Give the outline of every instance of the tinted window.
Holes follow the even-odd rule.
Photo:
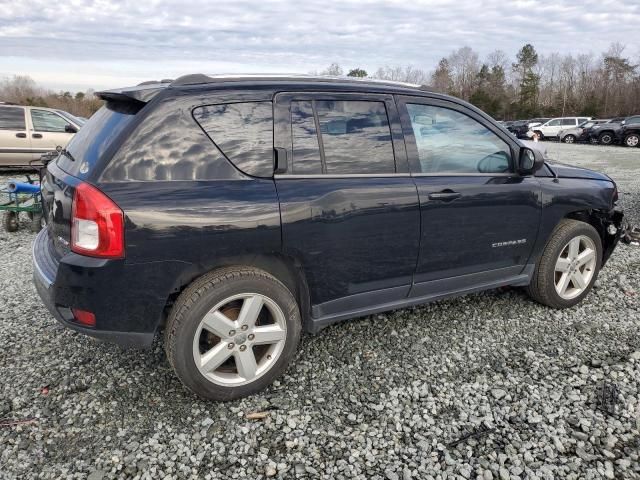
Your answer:
[[[625,123],[631,124],[640,123],[640,116],[633,116],[635,117],[630,117]]]
[[[25,121],[24,108],[0,107],[0,129],[15,130],[25,130]]]
[[[511,155],[509,145],[480,123],[466,115],[456,111],[441,107],[415,104],[406,104],[416,142],[422,173],[508,173]]]
[[[193,114],[196,120],[225,155],[237,168],[250,175],[266,177],[273,175],[273,127],[272,106],[271,102],[246,102],[205,106],[194,109]]]
[[[390,129],[384,102],[357,101],[344,101],[322,100],[315,103],[321,135],[326,173],[331,174],[379,174],[395,172],[395,164]]]
[[[565,118],[567,119],[562,119],[561,124],[564,126],[575,126],[576,124],[576,119],[570,118]]]
[[[292,163],[292,173],[301,174],[318,174],[322,173],[322,166],[318,139],[312,105],[312,101],[292,101],[291,107],[292,149],[293,154]]]
[[[63,155],[58,156],[57,164],[68,173],[84,179],[97,161],[134,117],[137,110],[131,110],[124,106],[119,107],[114,104],[109,103],[95,113],[73,137],[66,148],[74,158],[74,161]]]
[[[65,133],[65,127],[69,122],[60,116],[52,112],[41,110],[31,109],[31,117],[34,130],[42,132],[52,132]]]

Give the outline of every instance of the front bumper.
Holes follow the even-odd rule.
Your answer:
[[[75,264],[71,270],[75,270],[76,275],[85,279],[86,285],[80,289],[71,285],[56,285],[59,269],[69,267],[57,261],[52,253],[47,229],[43,229],[37,236],[32,247],[33,275],[33,280],[37,291],[43,302],[52,315],[64,326],[84,334],[129,348],[148,348],[153,341],[155,330],[146,332],[113,330],[105,328],[89,328],[76,323],[71,308],[75,306],[81,307],[84,301],[91,301],[91,296],[95,295],[96,289],[91,279],[94,275],[83,273]],[[68,291],[74,291],[79,304],[70,303],[67,299],[74,298]],[[98,318],[105,317],[104,312],[96,312],[94,308],[90,308]],[[62,276],[69,278],[68,274]]]

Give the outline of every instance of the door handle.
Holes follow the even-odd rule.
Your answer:
[[[429,200],[435,200],[448,202],[456,199],[461,197],[462,195],[461,193],[452,191],[447,189],[441,192],[433,193],[428,194]]]
[[[22,132],[18,132],[20,133],[16,133],[16,137],[21,138],[26,138],[26,133]]]
[[[39,133],[35,133],[31,135],[33,136],[31,137],[36,138],[43,138],[43,135]]]

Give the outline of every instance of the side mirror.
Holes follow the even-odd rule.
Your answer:
[[[542,152],[536,149],[525,147],[521,147],[517,170],[520,175],[532,175],[544,165],[544,156]]]
[[[65,127],[65,132],[70,133],[77,133],[78,129],[74,126],[70,124],[66,124]]]

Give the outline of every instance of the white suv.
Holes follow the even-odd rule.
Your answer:
[[[25,106],[7,105],[2,104],[0,108],[0,167],[15,167],[28,166],[32,160],[38,160],[43,153],[54,150],[58,146],[64,147],[83,124],[81,120],[66,112],[49,108]]]
[[[569,128],[573,128],[582,123],[589,120],[593,117],[561,117],[559,118],[554,118],[541,125],[534,127],[533,129],[540,139],[548,138],[557,138],[561,130],[565,130]]]

